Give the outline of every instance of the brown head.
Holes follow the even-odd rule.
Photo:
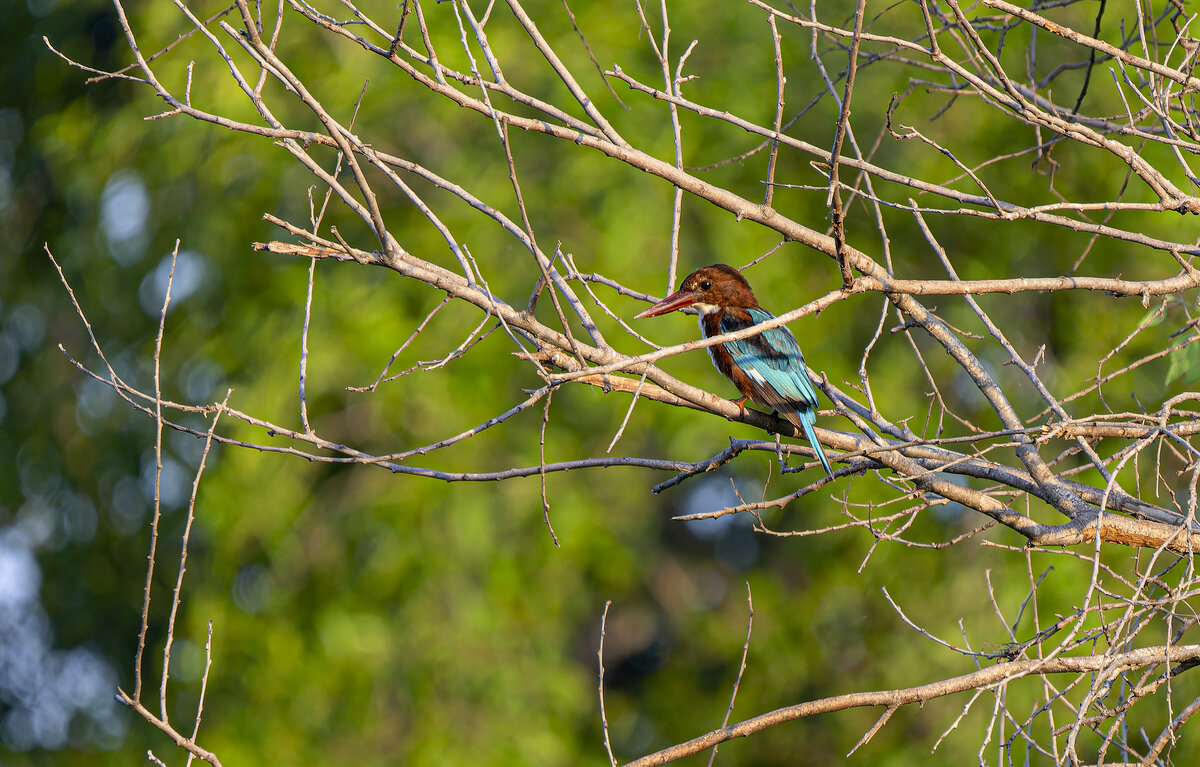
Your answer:
[[[702,315],[723,308],[735,307],[746,309],[760,307],[748,283],[736,269],[724,264],[716,264],[700,268],[684,278],[678,291],[638,314],[635,319],[653,317],[690,306],[696,306]]]

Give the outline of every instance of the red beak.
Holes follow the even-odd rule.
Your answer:
[[[680,290],[648,308],[634,317],[634,319],[642,319],[660,315],[690,306],[696,302],[697,298],[694,292]]]

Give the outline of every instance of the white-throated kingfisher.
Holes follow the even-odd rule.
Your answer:
[[[741,340],[710,346],[708,350],[716,368],[734,383],[743,396],[737,403],[743,409],[747,400],[770,408],[802,431],[828,476],[833,479],[833,472],[813,429],[818,402],[815,389],[809,379],[803,354],[793,334],[784,325]],[[760,307],[748,283],[736,269],[724,264],[715,264],[698,269],[684,279],[679,290],[637,315],[636,319],[652,317],[691,306],[699,310],[702,336],[708,338],[750,327],[774,318],[773,314]]]

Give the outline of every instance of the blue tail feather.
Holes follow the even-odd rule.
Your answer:
[[[828,476],[833,479],[833,472],[808,417],[803,413],[799,413],[798,419],[807,439]]]

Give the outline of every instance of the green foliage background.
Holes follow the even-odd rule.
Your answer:
[[[558,549],[544,527],[538,480],[453,484],[218,447],[201,482],[170,689],[171,717],[185,723],[196,707],[208,622],[213,624],[212,663],[200,741],[228,764],[606,764],[596,690],[596,648],[608,599],[606,706],[615,753],[626,760],[720,725],[745,641],[748,583],[754,602],[753,634],[734,719],[836,693],[922,684],[975,668],[902,624],[881,589],[931,632],[957,643],[960,620],[975,648],[1008,640],[988,601],[989,587],[1011,623],[1035,576],[1054,565],[1038,595],[1045,615],[1071,607],[1091,572],[1072,558],[967,544],[936,552],[879,543],[861,529],[814,537],[776,538],[752,533],[748,520],[685,526],[668,517],[733,502],[730,478],[747,498],[797,487],[755,457],[656,497],[648,489],[665,478],[626,468],[552,475],[547,482]],[[307,263],[250,252],[250,243],[280,237],[261,214],[306,221],[310,178],[276,146],[180,118],[142,121],[162,108],[148,90],[111,80],[92,85],[43,47],[41,35],[78,62],[113,70],[131,60],[109,4],[34,2],[5,10],[0,153],[4,168],[0,317],[8,343],[0,391],[0,526],[34,545],[53,648],[90,648],[129,691],[148,543],[153,424],[71,366],[56,345],[95,368],[98,362],[42,245],[54,251],[114,366],[142,389],[152,386],[153,277],[177,239],[199,276],[167,317],[162,389],[172,400],[213,402],[232,386],[235,408],[297,426],[297,367]],[[440,296],[382,270],[323,263],[318,270],[312,322],[309,401],[315,428],[326,438],[380,453],[435,441],[508,409],[539,383],[500,332],[454,363],[360,395],[343,387],[367,384]],[[543,249],[559,241],[584,271],[601,271],[647,292],[664,293],[672,188],[573,145],[514,133],[512,139],[525,198]],[[369,79],[357,127],[517,216],[494,126],[417,88],[401,73],[289,18],[281,54],[342,115]],[[737,3],[671,5],[674,54],[698,38],[687,96],[760,122],[770,122],[775,72],[764,19]],[[1045,343],[1063,394],[1080,389],[1099,356],[1131,331],[1145,312],[1136,302],[1075,294],[984,298],[1030,355]],[[935,222],[963,278],[1061,274],[1076,260],[1086,240],[1045,226],[966,219]],[[115,705],[80,712],[55,748],[30,743],[12,721],[0,729],[0,761],[9,766],[136,763],[150,747],[170,764],[183,759],[161,735]],[[901,712],[849,762],[876,765],[973,762],[992,703],[981,700],[930,757],[930,749],[967,702],[962,696]],[[540,27],[623,135],[668,160],[674,155],[664,105],[618,87],[619,105],[595,76],[559,2],[530,3]],[[845,755],[880,712],[854,711],[791,723],[721,749],[722,764],[826,764]],[[641,402],[614,453],[698,460],[756,432],[740,424]],[[880,316],[880,298],[866,295],[794,326],[811,364],[837,382],[851,380]],[[545,457],[564,460],[602,454],[629,405],[626,397],[572,386],[554,394]],[[494,223],[419,185],[475,255],[496,292],[521,305],[534,265]],[[168,488],[150,636],[151,666],[158,662],[188,489],[200,455],[196,439],[167,433]],[[682,270],[719,260],[741,265],[776,245],[777,236],[685,199]],[[645,83],[661,80],[629,2],[572,4],[602,67],[614,62]],[[537,464],[540,407],[498,428],[420,461],[431,468],[482,471]],[[764,305],[782,312],[838,285],[836,266],[794,244],[749,273]],[[886,333],[870,357],[878,395],[894,420],[926,418],[928,386],[902,333]],[[1030,145],[1030,135],[963,107],[919,128],[950,138],[967,163]],[[213,111],[249,112],[201,41],[185,41],[161,71],[180,90],[189,58],[198,60],[191,92]],[[740,130],[682,114],[687,166],[706,166],[743,153],[758,143]],[[859,141],[873,140],[890,97],[921,73],[875,66],[854,94]],[[1064,146],[1054,187],[1071,198],[1120,187],[1123,168]],[[475,311],[451,306],[399,359],[400,368],[445,355],[481,320]],[[1194,359],[1152,365],[1105,395],[1156,403],[1193,380]],[[911,218],[887,214],[894,263],[903,277],[941,276]],[[404,247],[446,264],[445,244],[401,198],[382,200]],[[122,179],[144,185],[150,207],[143,229],[121,240],[103,212]],[[1097,273],[1160,276],[1164,257],[1101,241],[1086,264]],[[149,53],[187,29],[170,3],[128,9]],[[790,29],[783,42],[793,105],[819,94],[805,37]],[[769,517],[776,530],[837,524],[841,506],[825,492]],[[526,47],[503,62],[509,80],[561,102],[564,91]],[[960,414],[987,429],[997,426],[975,391],[956,388],[950,363],[937,351],[928,360]],[[881,152],[926,178],[958,173],[942,155],[885,138]],[[711,170],[709,179],[757,199],[765,160],[760,155]],[[911,537],[942,541],[982,521],[954,508],[922,516]],[[824,192],[780,188],[774,206],[813,226],[825,220]],[[701,353],[663,363],[677,377],[732,395]],[[1048,177],[1035,171],[993,180],[1016,198],[1053,200]],[[791,135],[828,146],[833,125],[827,104],[791,128]],[[519,49],[523,34],[499,7],[487,31],[497,50]],[[693,337],[694,323],[672,316],[642,330],[661,344]],[[1009,369],[995,371],[1028,416],[1040,409],[1031,387]],[[896,114],[914,122],[946,97],[915,88]],[[875,253],[879,236],[860,204],[850,240]],[[369,247],[366,231],[335,204],[329,215],[349,240]],[[1146,227],[1187,240],[1195,222],[1156,216]],[[779,177],[820,185],[814,171],[785,153]],[[938,309],[966,330],[981,330],[962,303],[946,299]],[[1125,354],[1140,357],[1182,324],[1176,316]],[[887,497],[866,478],[855,480],[856,500]],[[636,302],[606,294],[614,311],[632,317]],[[1019,546],[1016,534],[992,530],[990,541]],[[461,51],[444,23],[441,51]],[[452,12],[447,4],[427,4],[431,20]],[[627,352],[645,350],[607,325]],[[228,420],[232,434],[263,439]]]

